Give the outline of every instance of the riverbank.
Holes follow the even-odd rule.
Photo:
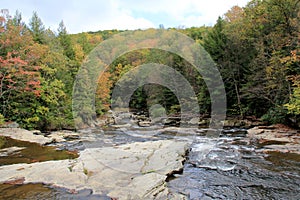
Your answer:
[[[264,126],[259,126],[249,129],[248,132],[247,136],[250,140],[250,142],[255,144],[263,150],[261,151],[268,152],[273,151],[277,152],[286,153],[295,153],[300,154],[300,130],[293,129],[284,125],[280,124],[276,124],[278,125]]]
[[[180,114],[175,114],[168,116],[164,116],[150,117],[149,114],[143,112],[139,113],[117,112],[109,111],[104,115],[97,119],[94,125],[100,127],[112,125],[125,125],[129,126],[134,124],[143,127],[147,127],[155,125],[178,126],[182,125],[186,127],[201,128],[209,128],[211,118],[207,115],[200,116],[180,116]],[[242,119],[240,116],[227,116],[225,120],[222,121],[224,129],[237,128],[249,129],[258,126],[263,126],[267,125],[267,122],[263,121],[252,116],[249,116]]]

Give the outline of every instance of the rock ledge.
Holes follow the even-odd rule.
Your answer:
[[[80,153],[80,157],[74,160],[67,160],[51,161],[28,164],[21,164],[9,165],[0,167],[0,182],[4,182],[22,179],[24,179],[24,183],[34,183],[38,182],[50,184],[77,190],[88,188],[93,189],[94,193],[99,194],[106,194],[112,198],[123,199],[168,199],[169,192],[166,186],[166,179],[168,174],[182,169],[188,143],[170,140],[161,140],[159,141],[139,142],[112,147],[94,148],[86,149]]]

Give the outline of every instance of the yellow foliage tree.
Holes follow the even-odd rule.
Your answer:
[[[101,74],[98,80],[98,85],[96,93],[96,110],[97,114],[101,115],[102,114],[106,111],[108,111],[110,106],[110,89],[112,85],[112,81],[110,79],[111,75],[110,73],[106,71]]]

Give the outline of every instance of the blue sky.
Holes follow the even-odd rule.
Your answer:
[[[189,27],[193,26],[212,25],[216,22],[217,18],[227,12],[233,6],[238,5],[242,7],[246,5],[249,0],[146,0],[141,1],[135,0],[48,0],[0,0],[1,4],[0,9],[8,9],[11,15],[14,15],[15,11],[19,10],[22,14],[24,21],[27,23],[32,15],[33,11],[36,11],[46,26],[53,30],[57,30],[58,24],[63,19],[69,33],[76,33],[86,31],[92,31],[112,29],[136,29],[157,28],[159,24],[163,24],[165,28],[182,26]]]

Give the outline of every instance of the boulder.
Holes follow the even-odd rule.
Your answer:
[[[51,139],[51,141],[56,142],[63,142],[71,140],[76,140],[80,139],[80,137],[79,133],[74,132],[70,131],[53,131],[55,132],[51,132],[47,137]]]
[[[189,123],[187,124],[198,125],[199,121],[199,118],[195,117],[193,118],[187,122]]]

